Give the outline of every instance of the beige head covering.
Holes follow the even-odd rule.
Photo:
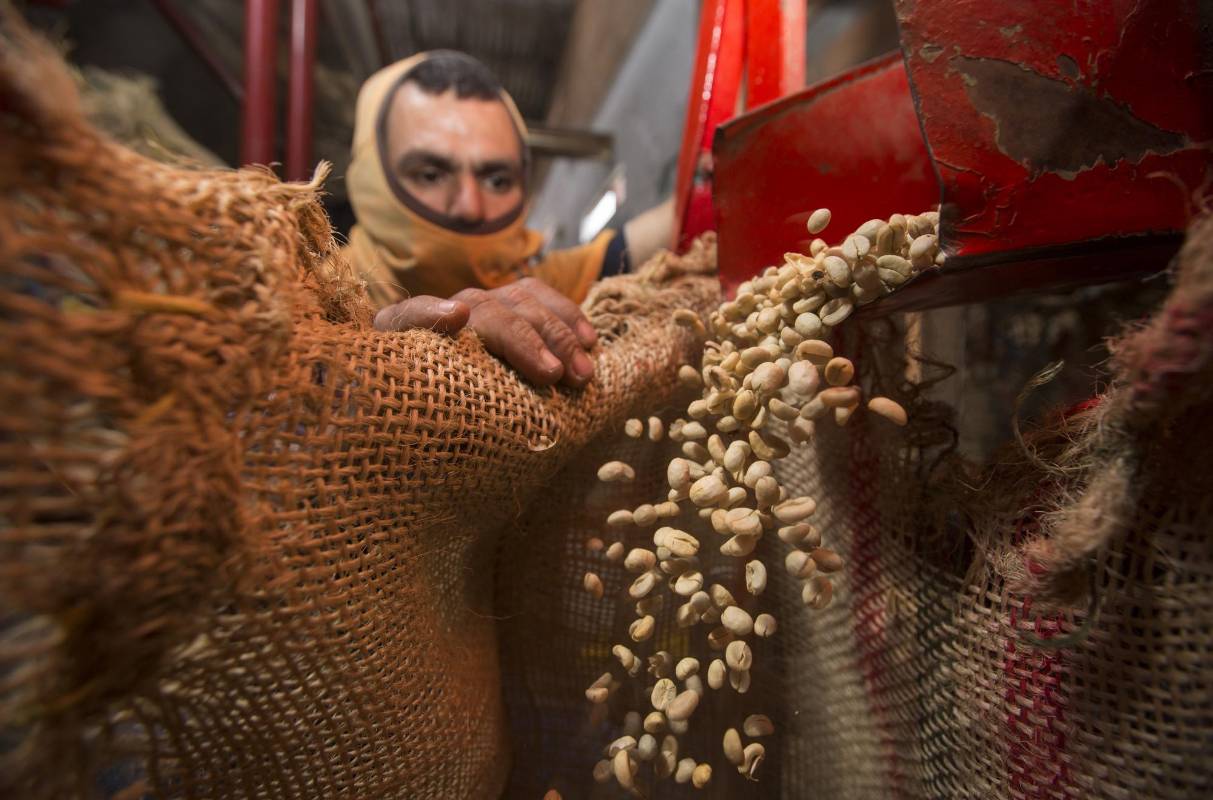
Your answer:
[[[364,83],[357,99],[352,158],[347,177],[348,193],[358,221],[351,232],[349,254],[357,271],[366,280],[372,298],[382,304],[412,295],[429,294],[446,297],[468,287],[494,288],[511,282],[529,273],[530,262],[542,248],[542,236],[525,228],[527,202],[501,220],[491,220],[474,232],[458,232],[425,217],[425,212],[412,203],[387,170],[384,136],[387,109],[395,93],[410,71],[437,54],[424,52],[381,69]],[[512,99],[503,89],[499,95],[514,121],[521,139],[525,141],[526,127]]]

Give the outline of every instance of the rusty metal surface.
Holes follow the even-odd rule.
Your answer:
[[[718,130],[713,150],[715,161],[715,200],[719,237],[720,278],[727,293],[766,265],[782,264],[784,252],[800,249],[806,252],[810,241],[804,224],[814,207],[829,206],[834,217],[824,237],[839,238],[868,219],[911,209],[923,210],[937,203],[939,190],[927,156],[900,54],[891,54],[831,80],[789,96],[730,121]]]
[[[942,241],[953,259],[947,270],[1037,256],[1049,248],[1126,237],[1125,245],[1163,241],[1185,227],[1193,209],[1193,193],[1207,194],[1212,171],[1209,146],[1213,134],[1213,6],[1200,0],[1105,0],[997,2],[986,0],[897,0],[903,48],[927,143],[940,178],[945,222]],[[1112,257],[1106,260],[1109,273],[1132,270]]]

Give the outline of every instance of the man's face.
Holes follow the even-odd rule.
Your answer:
[[[388,115],[388,161],[397,179],[406,191],[433,211],[468,224],[493,221],[514,210],[523,200],[522,154],[518,134],[510,114],[501,100],[459,99],[452,89],[440,95],[428,94],[415,84],[405,82],[395,94]]]

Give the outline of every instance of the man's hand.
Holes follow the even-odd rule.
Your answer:
[[[542,386],[561,382],[573,387],[582,387],[593,377],[594,365],[587,353],[597,340],[597,333],[574,303],[545,284],[533,278],[525,278],[517,282],[494,290],[464,289],[447,300],[429,296],[413,297],[382,309],[375,317],[375,328],[386,331],[428,328],[446,334],[455,334],[467,325],[476,332],[490,352],[504,359],[533,383]]]

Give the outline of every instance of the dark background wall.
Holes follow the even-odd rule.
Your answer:
[[[158,82],[160,99],[173,118],[196,140],[228,163],[235,165],[238,155],[239,105],[215,79],[201,60],[187,47],[148,0],[90,0],[63,4],[63,8],[50,8],[33,4],[26,6],[26,15],[33,23],[63,42],[70,60],[78,65],[92,65],[119,72],[134,70],[153,77]]]

